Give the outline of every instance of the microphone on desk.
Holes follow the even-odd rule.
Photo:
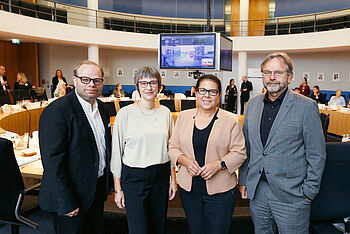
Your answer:
[[[22,108],[26,110],[29,116],[29,120],[28,127],[29,125],[28,132],[28,137],[27,144],[27,148],[29,148],[30,133],[30,129],[31,119],[31,115],[26,105],[23,105]]]

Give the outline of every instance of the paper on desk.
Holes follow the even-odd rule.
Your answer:
[[[16,158],[18,166],[22,166],[38,160],[40,159],[40,155],[36,155],[34,156],[28,157],[16,156]]]

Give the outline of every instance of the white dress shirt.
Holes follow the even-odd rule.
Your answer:
[[[101,117],[98,108],[98,104],[96,100],[95,100],[93,104],[93,108],[91,108],[91,104],[86,101],[80,97],[78,93],[75,91],[78,99],[84,111],[93,132],[97,147],[99,155],[99,164],[98,177],[101,177],[104,173],[104,169],[106,164],[105,160],[106,156],[106,151],[105,132],[105,128]]]
[[[0,76],[0,85],[2,86],[3,90],[6,90],[6,86],[1,84],[4,82],[3,76]]]

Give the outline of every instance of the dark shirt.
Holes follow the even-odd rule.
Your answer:
[[[32,88],[32,84],[29,82],[28,82],[25,84],[20,84],[17,82],[15,82],[14,89],[17,89],[28,90]]]
[[[229,98],[236,97],[238,92],[237,89],[236,85],[234,85],[231,89],[230,91],[230,85],[228,85],[226,89],[226,93],[227,91],[228,93]]]
[[[326,98],[326,94],[320,93],[319,94],[317,99],[315,94],[314,96],[314,93],[311,94],[311,99],[315,100],[317,103],[326,104],[327,102]]]
[[[201,130],[196,127],[196,125],[194,125],[192,141],[194,150],[195,158],[201,168],[205,165],[205,158],[208,140],[211,131],[215,121],[217,119],[217,115],[218,111],[217,111],[210,122],[207,127]],[[206,186],[205,181],[200,175],[195,177],[194,176],[192,183],[192,190],[196,191],[205,191],[206,193]]]
[[[264,102],[263,112],[262,114],[260,130],[261,140],[264,147],[265,145],[267,140],[272,126],[275,119],[277,115],[284,98],[287,92],[288,88],[274,101],[271,101],[268,97],[268,91],[265,95],[263,100]]]
[[[246,81],[241,84],[241,99],[245,101],[248,101],[250,97],[250,91],[254,90],[253,89],[252,83],[250,81]],[[243,89],[248,89],[245,91],[243,91]]]

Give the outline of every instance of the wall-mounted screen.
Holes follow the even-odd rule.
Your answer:
[[[159,59],[160,69],[191,69],[195,70],[210,69],[215,69],[216,61],[216,33],[209,33],[207,34],[203,33],[201,34],[161,34],[160,36]]]
[[[220,38],[220,70],[231,71],[232,71],[232,53],[233,45],[232,40],[226,37],[221,35]]]

